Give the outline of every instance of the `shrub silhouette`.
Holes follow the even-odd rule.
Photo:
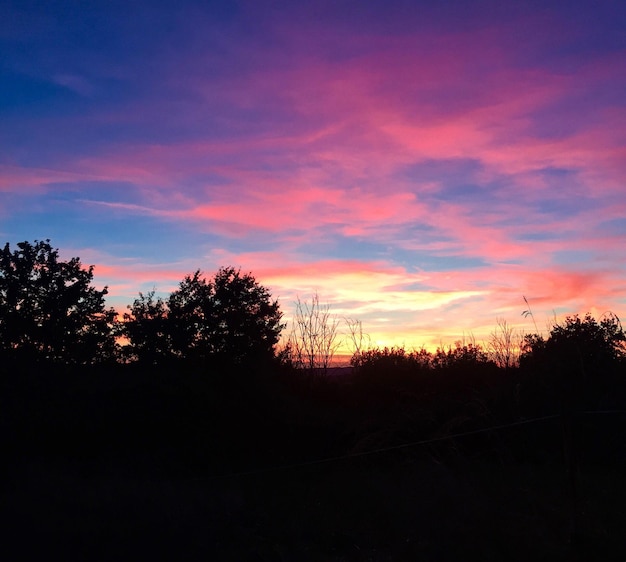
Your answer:
[[[622,359],[626,356],[626,336],[616,315],[606,314],[599,322],[588,313],[582,319],[577,315],[567,317],[564,323],[554,325],[548,338],[535,334],[525,336],[520,362],[523,367],[532,368],[549,369],[555,373],[575,375],[584,377],[591,376],[600,376],[609,371]]]
[[[393,347],[375,348],[355,353],[351,359],[351,365],[362,373],[373,372],[402,372],[423,370],[431,368],[433,355],[424,349],[407,352],[404,347]]]
[[[12,251],[8,242],[0,253],[0,352],[8,361],[44,361],[67,364],[86,364],[112,359],[116,348],[113,330],[116,314],[114,310],[105,308],[106,287],[100,291],[91,286],[94,266],[84,269],[78,256],[66,261],[59,260],[58,250],[51,247],[50,240],[18,243],[16,250]]]
[[[435,369],[447,369],[464,370],[491,363],[486,352],[482,348],[479,344],[470,343],[464,344],[460,341],[456,341],[454,347],[444,348],[438,348],[433,358],[432,364]]]
[[[620,388],[624,388],[623,371],[625,356],[625,335],[618,318],[610,313],[598,321],[587,313],[583,319],[576,315],[567,317],[564,323],[554,325],[547,338],[537,334],[525,335],[520,361],[520,366],[526,400],[530,400],[546,411],[555,405],[570,410],[582,407],[617,405]]]

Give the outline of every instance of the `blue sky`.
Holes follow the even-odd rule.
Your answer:
[[[481,341],[502,317],[525,331],[534,328],[521,316],[527,296],[542,327],[555,313],[623,313],[626,302],[626,271],[623,240],[626,212],[626,9],[622,2],[422,2],[387,1],[283,2],[2,2],[0,16],[0,236],[7,242],[50,238],[67,258],[78,254],[85,264],[95,264],[95,284],[110,286],[110,303],[122,310],[143,290],[171,291],[184,275],[199,268],[209,274],[229,264],[251,272],[279,298],[288,321],[296,298],[308,299],[315,290],[337,315],[360,319],[376,345],[431,346],[473,334]]]

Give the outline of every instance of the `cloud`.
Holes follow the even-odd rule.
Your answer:
[[[454,10],[406,2],[400,19],[385,3],[367,2],[356,11],[335,4],[328,10],[291,5],[270,12],[250,3],[216,23],[201,9],[183,9],[171,22],[171,40],[160,44],[151,37],[138,38],[139,53],[127,58],[89,56],[89,64],[46,65],[47,78],[82,96],[61,112],[53,103],[15,109],[1,135],[0,191],[3,216],[24,224],[42,222],[31,204],[60,213],[55,196],[78,209],[91,235],[98,223],[103,247],[111,246],[111,229],[124,230],[128,241],[94,257],[96,275],[111,286],[111,297],[121,301],[161,283],[165,292],[197,267],[209,272],[229,262],[250,270],[288,304],[317,290],[342,315],[360,315],[377,330],[376,341],[394,342],[458,338],[473,327],[485,332],[499,314],[519,319],[524,295],[538,308],[536,315],[624,306],[623,232],[617,225],[626,215],[623,193],[626,174],[626,80],[621,36],[610,25],[606,37],[571,8],[517,6],[503,11],[456,6]],[[155,233],[154,262],[137,255],[136,228],[149,222]],[[79,229],[67,235],[78,249],[91,243]],[[125,24],[117,22],[121,37],[110,39],[117,53],[123,52]],[[597,23],[603,17],[595,8],[589,18]],[[169,19],[159,10],[158,21]]]
[[[62,183],[73,183],[90,178],[90,174],[85,175],[75,171],[71,170],[39,168],[32,168],[15,165],[5,164],[0,164],[0,192],[8,192],[20,194],[40,194],[45,192],[54,190],[55,184]]]
[[[82,96],[91,96],[95,91],[94,87],[86,78],[73,74],[58,74],[53,77],[53,82],[66,88]]]

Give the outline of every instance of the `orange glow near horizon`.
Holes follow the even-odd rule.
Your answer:
[[[555,315],[612,311],[622,316],[626,307],[626,181],[626,76],[614,69],[626,68],[626,36],[612,7],[510,5],[503,12],[478,5],[362,1],[357,19],[342,5],[329,3],[324,11],[296,2],[271,11],[248,1],[227,14],[195,6],[190,12],[185,1],[155,9],[130,32],[124,16],[108,5],[97,16],[56,25],[66,17],[53,5],[50,19],[20,12],[21,27],[6,39],[10,61],[1,72],[8,86],[1,97],[4,136],[0,135],[0,233],[8,242],[49,238],[64,256],[79,256],[84,264],[94,264],[96,285],[109,287],[108,302],[123,312],[140,291],[168,295],[186,275],[200,268],[208,277],[223,265],[248,271],[280,301],[286,322],[292,318],[295,300],[316,294],[338,317],[359,319],[375,345],[437,348],[472,335],[481,343],[501,318],[526,331],[533,329],[521,316],[528,297],[540,330]],[[170,31],[165,42],[152,25],[158,20]]]

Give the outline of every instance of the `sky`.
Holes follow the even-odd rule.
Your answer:
[[[315,292],[338,318],[359,319],[374,346],[432,347],[470,337],[484,342],[500,318],[522,331],[533,331],[525,296],[541,331],[555,317],[578,313],[626,315],[626,4],[622,1],[468,1],[372,0],[163,2],[157,1],[91,2],[4,0],[0,5],[0,243],[49,239],[65,258],[79,256],[85,265],[95,264],[94,285],[109,288],[108,303],[122,312],[140,293],[154,289],[165,297],[185,276],[199,268],[209,276],[225,265],[249,272],[279,300],[286,321],[292,318],[296,298],[307,302]]]

